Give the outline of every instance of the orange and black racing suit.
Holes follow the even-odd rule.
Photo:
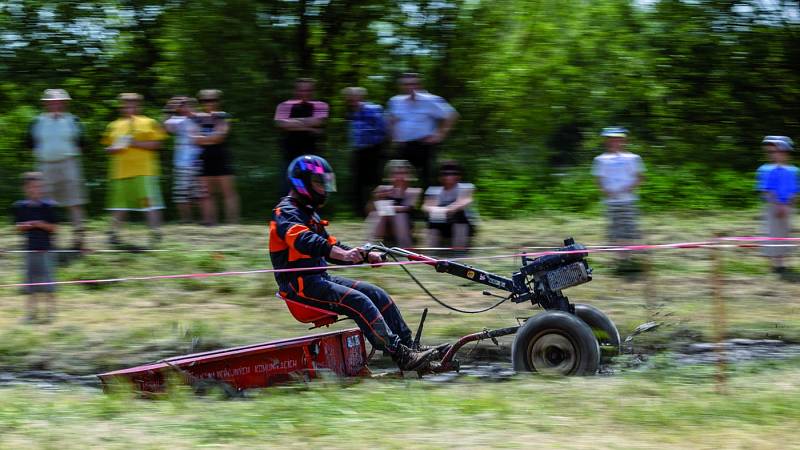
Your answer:
[[[355,321],[373,347],[394,354],[401,343],[409,347],[412,343],[411,332],[401,315],[397,306],[383,289],[368,283],[329,275],[324,268],[328,261],[339,264],[348,264],[343,262],[330,260],[329,255],[333,245],[348,249],[325,231],[326,221],[322,221],[313,208],[302,204],[292,197],[284,197],[273,211],[269,234],[269,247],[272,264],[275,269],[298,268],[320,268],[306,271],[275,273],[275,277],[282,295],[292,300],[347,316]]]

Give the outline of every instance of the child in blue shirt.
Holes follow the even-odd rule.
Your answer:
[[[768,136],[761,142],[769,153],[774,164],[768,165],[766,169],[760,168],[757,174],[758,186],[767,202],[765,230],[769,237],[789,237],[791,230],[791,218],[798,189],[798,168],[789,164],[790,154],[793,150],[793,143],[791,139],[785,136]],[[787,272],[783,260],[788,252],[788,247],[765,247],[765,253],[771,259],[773,270],[779,274]]]
[[[13,218],[16,230],[25,236],[26,243],[25,264],[25,283],[49,283],[53,282],[52,242],[52,235],[56,232],[58,219],[56,213],[56,204],[44,198],[43,193],[43,178],[40,172],[27,172],[23,177],[26,198],[15,203],[12,207]],[[25,291],[28,295],[26,322],[37,322],[38,302],[41,296],[45,300],[47,308],[47,315],[43,322],[52,322],[55,310],[55,304],[54,285],[50,284],[25,286]]]

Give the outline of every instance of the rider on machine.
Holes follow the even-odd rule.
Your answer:
[[[287,175],[290,192],[274,209],[269,227],[269,247],[272,264],[275,269],[314,268],[318,269],[293,272],[276,272],[275,277],[282,296],[291,300],[346,316],[355,321],[373,347],[389,354],[401,370],[424,371],[429,368],[432,360],[440,353],[441,349],[418,350],[413,348],[412,334],[395,303],[383,289],[368,283],[330,275],[324,268],[328,262],[339,264],[381,263],[383,256],[375,252],[368,253],[359,248],[350,248],[326,232],[327,221],[321,220],[317,212],[325,203],[330,192],[335,192],[335,175],[326,160],[316,155],[304,155],[293,160],[288,167]]]

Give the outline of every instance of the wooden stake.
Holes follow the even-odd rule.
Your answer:
[[[652,261],[653,255],[649,252],[646,251],[642,253],[643,259],[643,269],[644,279],[643,294],[645,298],[645,307],[647,311],[648,320],[655,320],[655,317],[658,307],[656,300],[655,285],[655,280]]]
[[[716,389],[718,393],[725,393],[726,371],[726,365],[725,350],[723,346],[726,335],[726,323],[725,306],[723,292],[723,260],[720,247],[711,247],[712,268],[711,275],[711,280],[713,300],[713,326],[716,343],[715,350],[717,357]]]

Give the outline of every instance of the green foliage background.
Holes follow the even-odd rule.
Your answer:
[[[697,209],[751,206],[756,200],[752,193],[752,173],[763,158],[757,142],[765,134],[800,136],[800,26],[797,1],[761,2],[754,1],[498,0],[395,1],[377,0],[219,0],[29,1],[0,2],[0,130],[0,204],[8,204],[19,195],[17,174],[32,167],[31,153],[21,145],[29,122],[36,113],[42,89],[59,86],[68,89],[74,99],[72,109],[86,124],[90,145],[83,158],[95,211],[102,209],[107,158],[99,144],[99,134],[115,114],[114,98],[120,91],[138,91],[146,97],[148,115],[157,116],[168,97],[214,86],[225,91],[225,107],[235,118],[232,140],[246,215],[259,218],[275,199],[279,176],[277,136],[271,120],[276,104],[290,96],[294,76],[317,77],[319,97],[333,106],[325,148],[346,187],[349,161],[341,88],[356,84],[369,88],[371,100],[383,103],[394,93],[396,74],[409,70],[425,73],[427,89],[448,99],[463,116],[442,154],[465,162],[469,178],[478,185],[481,211],[488,216],[506,217],[552,208],[580,211],[596,207],[597,193],[588,168],[600,145],[597,130],[611,123],[632,129],[632,148],[643,156],[650,172],[642,194],[645,209]],[[165,150],[162,160],[168,186],[171,154]]]

